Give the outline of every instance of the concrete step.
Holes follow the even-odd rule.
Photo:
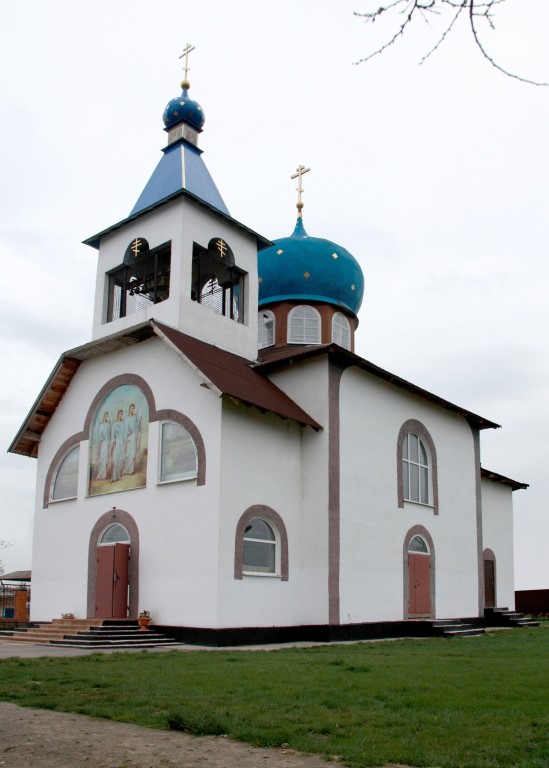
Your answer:
[[[485,617],[486,621],[489,626],[516,627],[534,627],[539,626],[539,622],[534,621],[526,617],[523,613],[505,608],[489,608],[485,609]]]
[[[458,619],[449,619],[445,620],[436,620],[432,622],[432,627],[435,635],[443,637],[456,637],[460,636],[465,637],[469,637],[482,635],[485,631],[483,627],[479,627],[465,623]]]
[[[170,639],[150,629],[142,631],[137,622],[133,620],[118,622],[107,620],[112,623],[106,623],[101,619],[54,619],[50,624],[43,623],[23,629],[0,632],[0,641],[23,642],[45,645],[68,646],[87,648],[102,648],[115,647],[119,648],[150,647],[161,645],[178,645]]]

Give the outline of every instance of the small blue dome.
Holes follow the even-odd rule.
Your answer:
[[[172,99],[167,105],[163,114],[163,121],[166,128],[168,129],[183,121],[187,123],[196,129],[201,130],[205,121],[205,117],[201,106],[195,101],[188,96],[188,88],[183,87],[181,96]]]
[[[258,257],[259,291],[259,307],[277,301],[290,300],[327,302],[357,314],[361,306],[364,289],[364,278],[361,268],[355,258],[344,248],[326,239],[309,237],[303,225],[302,217],[298,217],[295,229],[291,236],[277,240],[272,246],[259,252]]]

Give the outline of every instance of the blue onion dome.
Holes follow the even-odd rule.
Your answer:
[[[201,107],[197,102],[189,97],[188,92],[190,85],[185,79],[181,84],[183,89],[181,95],[168,102],[163,114],[163,121],[166,128],[168,129],[181,122],[187,123],[197,130],[201,130],[205,121],[205,116]]]
[[[271,247],[258,252],[259,296],[259,307],[275,302],[291,300],[324,302],[332,304],[349,311],[356,315],[362,303],[364,288],[364,277],[360,266],[355,258],[344,248],[329,240],[309,236],[304,227],[302,219],[299,215],[293,234],[289,237],[277,239]]]

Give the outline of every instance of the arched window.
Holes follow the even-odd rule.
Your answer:
[[[288,343],[299,344],[321,344],[321,321],[320,316],[316,309],[310,306],[304,305],[299,305],[290,311],[288,318]]]
[[[159,477],[160,482],[166,482],[196,478],[198,469],[197,453],[194,441],[185,427],[174,422],[168,421],[161,424],[160,468]]]
[[[107,322],[115,320],[135,313],[167,299],[169,295],[171,258],[171,241],[150,249],[147,239],[141,237],[135,237],[126,249],[122,265],[108,273],[109,289],[107,311]]]
[[[408,553],[429,554],[429,549],[424,539],[420,535],[415,535],[410,541],[408,545]]]
[[[351,338],[350,325],[348,319],[341,313],[338,312],[333,315],[332,322],[332,341],[345,349],[350,350],[351,348]]]
[[[119,523],[113,523],[107,527],[101,536],[99,541],[99,545],[111,545],[117,543],[130,543],[130,537],[128,532],[124,526]]]
[[[423,442],[416,434],[408,433],[403,443],[402,453],[403,467],[403,495],[405,500],[417,502],[425,504],[429,504],[429,463],[427,451]]]
[[[235,563],[234,578],[241,581],[244,576],[277,576],[282,581],[287,581],[289,573],[288,558],[288,539],[286,530],[283,520],[276,511],[265,505],[253,505],[244,512],[237,524],[235,534]]]
[[[434,441],[426,427],[419,421],[415,419],[409,419],[400,427],[396,447],[398,507],[403,508],[405,501],[420,503],[431,506],[435,515],[439,515],[438,486],[437,455]]]
[[[243,573],[260,573],[275,574],[277,569],[276,567],[277,551],[277,537],[272,526],[264,520],[260,518],[253,518],[245,527],[243,539]]]
[[[74,447],[66,453],[60,461],[54,473],[51,487],[50,500],[55,501],[64,499],[75,498],[77,495],[80,445]]]
[[[192,279],[191,298],[217,314],[222,315],[240,323],[244,323],[244,284],[246,273],[236,266],[233,252],[228,243],[220,237],[211,238],[206,249],[197,243],[193,245]]]
[[[275,339],[275,320],[273,312],[269,310],[263,310],[258,313],[258,349],[260,349],[274,345]]]

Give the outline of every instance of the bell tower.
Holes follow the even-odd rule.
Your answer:
[[[200,104],[189,96],[189,55],[195,48],[188,44],[180,57],[184,59],[184,78],[181,83],[182,93],[168,102],[163,114],[164,127],[168,140],[160,160],[127,218],[98,233],[84,242],[99,251],[93,326],[93,339],[105,337],[153,318],[190,335],[252,360],[257,356],[257,317],[258,295],[257,252],[272,243],[232,218],[203,160],[198,138],[206,118]]]

